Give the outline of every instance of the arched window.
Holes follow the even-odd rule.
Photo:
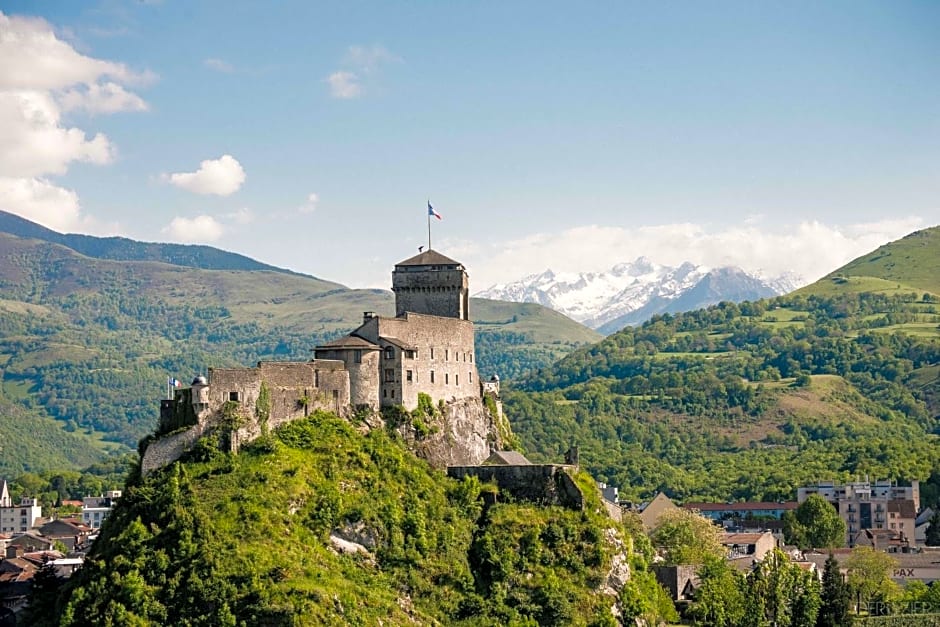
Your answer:
[[[389,360],[394,359],[395,355],[394,348],[391,346],[387,346],[385,349],[385,359]]]

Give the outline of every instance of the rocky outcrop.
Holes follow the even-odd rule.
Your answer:
[[[449,466],[464,466],[480,464],[488,457],[492,446],[500,450],[504,446],[496,418],[491,415],[480,398],[465,398],[443,404],[435,416],[421,417],[400,423],[397,429],[417,456],[426,460],[434,467],[443,469]]]

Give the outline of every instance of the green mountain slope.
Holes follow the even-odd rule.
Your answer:
[[[233,457],[208,445],[198,448],[187,462],[171,466],[144,480],[133,476],[85,564],[56,599],[53,591],[37,600],[30,624],[95,624],[306,625],[446,624],[451,625],[612,625],[610,608],[618,598],[599,592],[617,553],[625,553],[632,544],[618,524],[605,517],[591,478],[581,475],[578,482],[589,490],[585,512],[502,502],[484,507],[481,493],[493,490],[471,479],[459,483],[430,468],[382,430],[362,435],[346,422],[323,413],[287,426]],[[348,554],[339,552],[330,534],[362,545]],[[645,556],[628,554],[638,581],[644,579]]]
[[[383,290],[350,290],[337,284],[301,275],[263,270],[208,270],[148,261],[119,261],[86,257],[62,245],[0,234],[0,389],[15,402],[25,402],[64,423],[73,432],[97,433],[130,447],[153,428],[168,377],[187,378],[210,367],[248,365],[262,359],[309,359],[313,347],[359,326],[363,310],[393,315],[393,295]],[[512,376],[532,367],[542,366],[597,336],[582,326],[543,307],[473,300],[470,308],[480,325],[480,372]]]
[[[194,268],[225,270],[262,270],[299,275],[299,273],[262,263],[248,257],[203,245],[185,245],[162,243],[140,242],[121,237],[99,237],[77,234],[62,234],[5,211],[0,211],[0,232],[26,239],[33,239],[63,245],[88,257],[124,261],[153,261]]]
[[[64,430],[61,423],[44,416],[41,412],[27,409],[19,403],[0,396],[0,478],[11,478],[24,472],[41,472],[48,469],[86,467],[97,461],[113,447],[94,440],[80,433],[71,433]]]
[[[683,498],[774,500],[793,497],[795,487],[808,481],[865,475],[884,478],[928,480],[924,492],[931,503],[940,498],[940,311],[931,296],[924,297],[926,275],[897,276],[890,292],[821,289],[753,303],[723,304],[703,310],[655,318],[640,327],[619,332],[524,379],[521,391],[507,394],[506,407],[516,433],[532,455],[554,456],[573,442],[581,444],[581,459],[594,474],[619,486],[625,495],[643,499],[659,489]],[[903,258],[913,243],[937,235],[931,230],[880,249],[882,258]],[[918,245],[917,267],[937,268],[940,247]],[[897,290],[898,282],[918,289]]]
[[[901,239],[882,246],[870,253],[852,261],[813,284],[800,289],[797,293],[805,295],[825,295],[849,292],[894,292],[927,291],[940,298],[940,226],[915,232]]]

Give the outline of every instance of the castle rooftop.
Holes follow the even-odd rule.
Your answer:
[[[397,263],[395,267],[412,266],[423,266],[446,265],[463,267],[461,263],[446,256],[432,249],[430,249],[403,261]]]

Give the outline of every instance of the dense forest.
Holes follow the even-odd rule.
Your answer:
[[[878,478],[931,480],[925,495],[935,502],[940,478],[940,408],[937,404],[940,316],[932,293],[847,293],[835,296],[797,295],[743,304],[724,303],[699,311],[655,317],[639,327],[626,329],[525,378],[517,390],[506,394],[506,408],[516,432],[534,456],[553,457],[574,441],[582,446],[582,459],[593,472],[616,485],[630,498],[646,498],[658,490],[683,499],[793,499],[796,486],[818,480],[867,475]]]

